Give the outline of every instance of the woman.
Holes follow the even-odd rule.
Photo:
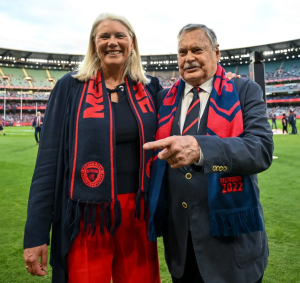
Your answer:
[[[91,30],[88,49],[85,59],[75,74],[68,74],[58,81],[49,99],[43,125],[42,136],[31,186],[28,207],[28,216],[25,228],[24,245],[24,260],[29,274],[42,276],[46,274],[47,254],[50,228],[52,223],[51,258],[50,262],[53,269],[53,282],[70,283],[115,282],[160,282],[156,243],[150,243],[147,237],[147,210],[147,198],[152,152],[145,152],[142,147],[145,142],[152,141],[155,134],[156,113],[153,100],[155,95],[161,88],[157,78],[148,79],[142,70],[136,36],[130,24],[125,18],[110,14],[101,14],[95,21]]]

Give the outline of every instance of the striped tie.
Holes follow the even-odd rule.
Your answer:
[[[182,135],[197,135],[199,117],[200,105],[200,99],[198,93],[200,92],[200,88],[195,86],[192,90],[193,94],[193,98],[186,115],[186,117],[182,133]]]

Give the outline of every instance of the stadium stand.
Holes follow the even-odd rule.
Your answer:
[[[29,76],[33,78],[32,84],[36,87],[53,87],[50,82],[47,81],[48,77],[46,70],[42,70],[26,69]]]
[[[6,49],[0,47],[0,118],[4,116],[4,105],[6,108],[6,115],[10,121],[27,123],[34,116],[36,111],[40,110],[44,111],[46,107],[46,103],[51,91],[59,79],[67,73],[75,69],[78,64],[82,59],[82,55],[56,54]],[[221,50],[221,59],[220,64],[224,67],[226,71],[236,73],[244,77],[250,77],[249,70],[250,57],[249,53],[255,51],[261,52],[265,68],[265,83],[266,96],[268,107],[268,112],[276,111],[279,116],[290,109],[296,109],[296,113],[300,116],[300,39],[291,41],[276,43],[272,44],[227,50]],[[164,88],[171,86],[179,77],[177,55],[175,54],[167,54],[165,55],[145,55],[141,56],[143,66],[148,74],[157,77]],[[22,112],[20,109],[22,104]]]
[[[23,69],[19,68],[5,67],[1,67],[2,70],[5,75],[9,77],[9,81],[11,86],[23,86],[27,87],[30,86],[28,82],[24,79],[25,77],[25,75]]]
[[[68,71],[64,71],[63,69],[63,71],[53,70],[49,70],[49,72],[51,76],[51,77],[55,79],[55,82],[57,82],[57,80],[58,80],[62,77],[67,73],[68,73]]]

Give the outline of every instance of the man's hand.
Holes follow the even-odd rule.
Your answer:
[[[235,73],[229,72],[227,73],[226,74],[226,78],[228,78],[230,80],[234,78],[234,77],[238,78],[242,78],[241,77],[240,75],[236,75]]]
[[[198,162],[200,158],[200,148],[198,143],[195,137],[186,135],[188,136],[173,136],[153,142],[149,142],[143,145],[144,150],[155,149],[163,149],[158,155],[158,159],[166,160],[172,166],[170,167],[174,169],[189,165],[195,162]]]
[[[24,259],[26,267],[28,271],[31,275],[44,276],[48,273],[46,271],[47,267],[47,244],[31,248],[28,248],[24,250]],[[39,263],[39,258],[41,258],[41,263]]]

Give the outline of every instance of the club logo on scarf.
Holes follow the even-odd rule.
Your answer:
[[[94,161],[92,161],[87,163],[82,167],[81,172],[81,177],[84,183],[88,186],[93,188],[99,186],[102,182],[104,179],[105,174],[103,166],[99,163]]]

